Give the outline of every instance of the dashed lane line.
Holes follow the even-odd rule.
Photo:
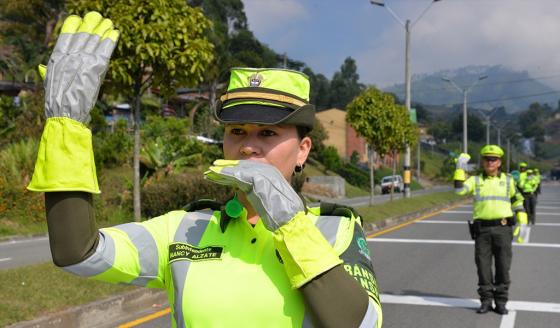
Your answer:
[[[446,211],[450,209],[456,208],[462,205],[463,204],[456,204],[437,211],[426,214],[415,219],[395,226],[375,232],[366,236],[369,238],[373,238],[377,236],[391,232],[412,224],[437,215]]]
[[[417,222],[420,223],[430,223],[439,224],[437,223],[446,224],[466,224],[466,221],[453,220],[425,220]],[[539,223],[534,226],[536,227],[560,227],[560,223]]]
[[[12,260],[12,258],[0,258],[0,262],[8,261]]]
[[[460,214],[472,214],[472,211],[451,210],[450,210],[448,211],[443,211],[443,213]],[[556,216],[560,216],[560,213],[541,212],[536,212],[536,215],[545,215]]]
[[[445,240],[423,239],[412,239],[390,238],[367,238],[367,242],[375,242],[398,243],[425,244],[443,244],[466,245],[473,245],[475,241],[465,240]],[[525,243],[521,244],[517,243],[512,243],[512,246],[517,247],[525,247],[556,248],[560,248],[560,244],[546,243]]]
[[[478,308],[481,302],[477,299],[444,297],[410,295],[403,295],[381,294],[380,297],[382,303],[416,305],[436,306],[462,308]],[[543,312],[548,313],[556,313],[560,314],[560,303],[539,302],[521,301],[513,301],[509,300],[506,307],[511,311]]]

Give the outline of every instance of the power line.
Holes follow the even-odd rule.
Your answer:
[[[527,95],[518,96],[503,98],[499,99],[485,100],[473,101],[469,101],[469,104],[487,103],[492,102],[496,102],[508,100],[518,99],[534,97],[552,94],[556,94],[560,93],[560,91],[551,91],[549,92],[545,92],[537,94]]]
[[[510,84],[526,82],[530,81],[560,78],[560,74],[553,75],[543,76],[538,77],[522,79],[514,80],[506,80],[490,82],[484,82],[474,86],[472,89],[487,86],[493,86],[506,84]],[[411,91],[421,91],[425,90],[434,91],[448,90],[450,89],[445,87],[439,88],[430,88],[423,86],[419,87],[413,87]],[[401,90],[399,90],[394,92],[397,94],[405,93]]]

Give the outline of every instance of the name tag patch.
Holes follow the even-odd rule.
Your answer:
[[[169,245],[169,263],[180,260],[186,260],[195,262],[198,261],[212,260],[221,258],[223,247],[219,246],[210,246],[202,248],[197,247],[186,243],[174,243]]]

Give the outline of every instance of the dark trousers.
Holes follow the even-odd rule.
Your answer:
[[[536,201],[536,196],[533,194],[523,193],[524,201],[524,207],[528,217],[529,224],[535,224]]]
[[[480,227],[480,231],[475,241],[475,262],[477,266],[478,278],[478,292],[482,303],[495,301],[496,304],[505,304],[508,300],[508,293],[510,282],[509,271],[511,266],[512,256],[512,226],[493,226],[491,227]],[[492,260],[494,256],[495,272],[494,278],[492,272]]]

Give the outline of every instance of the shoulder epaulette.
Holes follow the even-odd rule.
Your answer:
[[[190,212],[208,209],[215,211],[221,210],[221,208],[223,204],[217,201],[209,199],[201,199],[190,203],[183,207],[183,210]]]
[[[320,216],[330,216],[359,217],[358,212],[353,208],[349,206],[333,203],[321,202],[320,207]]]

